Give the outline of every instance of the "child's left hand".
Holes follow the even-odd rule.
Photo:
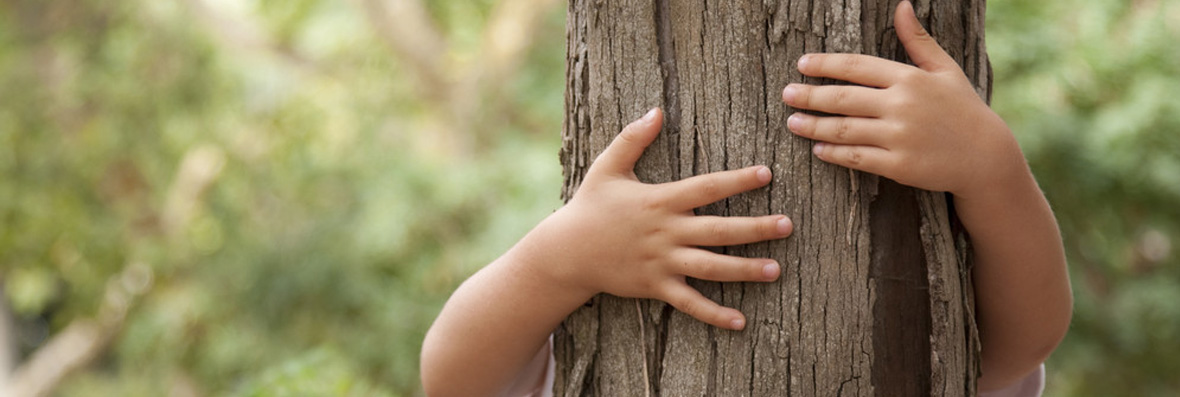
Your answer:
[[[880,175],[907,185],[929,190],[949,192],[957,196],[975,196],[1025,168],[1023,156],[1007,125],[979,97],[957,64],[922,27],[914,16],[912,8],[902,5],[895,16],[896,32],[917,67],[870,56],[851,54],[807,54],[798,60],[798,70],[805,75],[843,80],[864,86],[818,86],[791,84],[784,89],[783,99],[789,106],[846,116],[822,117],[800,113],[792,114],[788,120],[788,128],[796,134],[819,141],[812,150],[823,161]]]
[[[917,67],[865,55],[843,54],[808,54],[799,59],[798,68],[804,75],[840,79],[860,86],[813,86],[793,83],[784,89],[783,99],[789,106],[834,114],[827,117],[796,113],[788,118],[788,128],[796,134],[819,141],[813,151],[823,161],[887,177],[908,186],[952,193],[955,211],[971,238],[977,325],[981,344],[979,390],[997,390],[1029,376],[1059,344],[1070,324],[1072,300],[1061,240],[1051,209],[1041,193],[1008,126],[979,97],[960,68],[923,29],[915,17],[911,2],[900,2],[893,22],[900,40]]]

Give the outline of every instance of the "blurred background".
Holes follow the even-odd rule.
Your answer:
[[[565,4],[554,0],[175,0],[0,0],[0,372],[6,384],[68,396],[339,395],[418,396],[417,365],[420,340],[450,291],[560,205],[561,175],[557,157],[563,108]],[[1072,332],[1049,361],[1048,396],[1180,395],[1180,240],[1180,2],[1161,0],[991,0],[988,9],[988,43],[995,70],[995,108],[1013,126],[1062,226],[1077,300]]]

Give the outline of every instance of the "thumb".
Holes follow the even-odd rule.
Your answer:
[[[646,149],[655,139],[662,125],[662,113],[659,108],[653,108],[641,118],[627,125],[615,138],[612,142],[598,157],[591,168],[601,168],[605,171],[620,174],[624,174],[632,172],[636,163]]]
[[[894,16],[894,26],[899,39],[905,48],[911,60],[921,69],[929,71],[937,71],[949,67],[958,67],[956,63],[925,30],[917,19],[912,3],[906,0],[899,3]]]

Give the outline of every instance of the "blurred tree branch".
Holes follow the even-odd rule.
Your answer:
[[[88,365],[106,349],[122,328],[128,312],[138,299],[152,289],[155,276],[150,265],[134,261],[129,263],[117,274],[108,279],[101,304],[95,318],[76,318],[29,356],[0,387],[0,396],[48,396],[68,375]],[[202,145],[189,150],[184,157],[169,189],[161,218],[163,223],[161,233],[166,240],[176,240],[200,208],[201,198],[221,173],[225,160],[223,151],[214,145]]]
[[[404,61],[418,77],[421,93],[434,103],[446,103],[450,85],[443,60],[449,48],[440,31],[430,18],[420,0],[357,0],[364,9],[366,18],[372,26],[379,39],[385,42],[396,57]]]
[[[16,364],[19,348],[16,343],[16,331],[11,309],[3,283],[4,279],[0,277],[0,384],[7,384],[8,378],[13,371]]]
[[[483,38],[474,62],[462,65],[447,56],[451,48],[444,33],[431,18],[422,0],[351,0],[359,7],[378,38],[385,43],[395,58],[403,62],[412,75],[408,80],[414,82],[420,98],[433,110],[437,127],[430,133],[434,151],[448,153],[453,158],[467,158],[479,141],[490,139],[493,131],[486,128],[485,115],[498,117],[512,110],[511,102],[487,99],[500,97],[506,84],[514,79],[525,52],[531,48],[544,15],[558,2],[554,0],[505,0],[497,3],[484,29]],[[231,46],[250,52],[265,52],[301,70],[322,71],[317,62],[273,41],[253,23],[219,12],[203,0],[182,0],[214,35]]]
[[[490,104],[494,109],[486,109],[488,114],[505,114],[510,109],[509,102],[499,100],[485,101],[481,99],[490,97],[497,98],[501,96],[507,83],[513,80],[520,68],[525,53],[532,47],[545,13],[558,2],[554,0],[505,0],[498,3],[485,29],[482,51],[477,58],[482,61],[473,64],[465,76],[465,81],[453,92],[455,107],[453,114],[457,119],[474,121],[480,104]],[[488,139],[491,131],[472,131],[477,138]],[[476,95],[468,94],[465,88],[474,89]],[[481,123],[473,123],[469,125],[481,125]]]
[[[263,31],[257,28],[255,24],[218,11],[203,0],[182,0],[182,3],[192,11],[200,22],[204,24],[211,33],[232,48],[237,48],[246,52],[253,53],[261,52],[269,55],[283,63],[305,72],[320,72],[324,69],[315,61],[302,55],[289,46],[279,44],[273,40]]]
[[[556,0],[505,0],[497,3],[484,30],[480,53],[473,58],[478,60],[462,67],[445,56],[450,49],[442,33],[435,25],[420,0],[356,0],[364,9],[369,22],[381,40],[387,43],[396,58],[404,61],[415,76],[421,97],[431,104],[444,121],[439,145],[450,147],[460,155],[469,153],[475,141],[487,139],[490,131],[477,129],[482,125],[481,114],[501,114],[511,107],[509,102],[484,99],[499,96],[507,82],[511,82],[520,66],[523,55],[532,45],[543,16],[556,4]]]
[[[103,302],[95,319],[75,319],[30,356],[27,360],[14,371],[5,390],[7,396],[48,396],[66,376],[90,363],[106,348],[119,331],[134,300],[150,287],[152,271],[149,267],[141,263],[131,263],[108,281]]]

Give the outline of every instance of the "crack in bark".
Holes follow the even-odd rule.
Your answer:
[[[664,131],[672,142],[668,162],[673,166],[673,176],[682,177],[679,167],[679,142],[681,122],[681,110],[679,94],[679,79],[676,61],[676,53],[674,36],[672,30],[669,0],[658,0],[654,14],[658,47],[658,61],[662,77],[662,99],[665,109]]]

